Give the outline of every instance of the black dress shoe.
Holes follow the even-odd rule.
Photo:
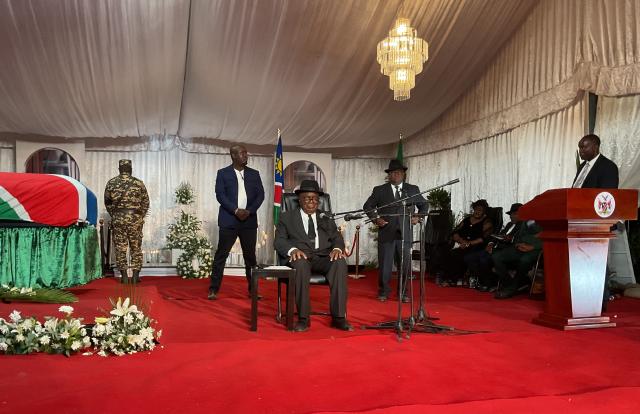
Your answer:
[[[377,297],[377,301],[378,300],[382,302],[385,302],[387,300],[387,296],[385,295],[378,295]]]
[[[402,302],[405,303],[409,303],[410,301],[410,297],[406,295],[402,297]]]
[[[215,300],[217,299],[217,295],[216,292],[212,291],[209,291],[207,298],[209,300]]]
[[[294,331],[297,332],[304,332],[308,330],[309,328],[309,326],[307,322],[305,321],[299,321],[295,324],[294,329]]]
[[[354,329],[352,325],[344,318],[336,318],[332,320],[331,326],[337,329],[345,331],[353,331]]]

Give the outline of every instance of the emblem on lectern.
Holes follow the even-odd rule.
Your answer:
[[[612,215],[615,209],[615,199],[611,193],[607,192],[601,192],[595,197],[594,204],[594,208],[596,213],[602,218],[606,218]]]

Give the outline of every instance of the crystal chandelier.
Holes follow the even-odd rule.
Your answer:
[[[427,61],[428,57],[428,45],[426,41],[417,37],[417,31],[411,27],[409,19],[403,18],[398,18],[395,23],[393,29],[389,31],[389,36],[378,43],[377,48],[377,60],[381,67],[382,74],[389,76],[389,81],[390,89],[394,91],[394,100],[399,101],[408,100],[410,97],[410,91],[415,85],[415,76],[423,71],[423,63]]]

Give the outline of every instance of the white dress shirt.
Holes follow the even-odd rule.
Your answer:
[[[586,161],[586,163],[580,172],[573,186],[573,188],[582,188],[582,186],[587,176],[600,155],[599,152],[594,158],[589,161]]]
[[[319,249],[319,241],[318,222],[317,211],[310,215],[312,216],[313,220],[314,228],[316,237],[315,238],[315,246],[314,244],[315,249]],[[300,208],[299,210],[303,225],[303,227],[308,234],[309,226],[309,216],[304,210]],[[294,247],[287,252],[290,257],[293,251],[298,249]],[[338,248],[334,248],[333,250],[337,250],[342,252],[342,249]]]
[[[246,209],[247,205],[247,197],[244,180],[244,176],[245,170],[239,171],[234,168],[236,175],[238,183],[238,190],[237,209]]]

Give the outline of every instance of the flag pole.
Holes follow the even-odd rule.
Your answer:
[[[281,136],[281,131],[278,127],[277,134],[277,140],[276,149],[274,153],[274,184],[273,217],[274,229],[273,227],[274,243],[275,241],[275,232],[279,219],[280,212],[281,210],[282,194],[284,190],[283,160]],[[278,257],[274,247],[274,264],[278,266]]]

